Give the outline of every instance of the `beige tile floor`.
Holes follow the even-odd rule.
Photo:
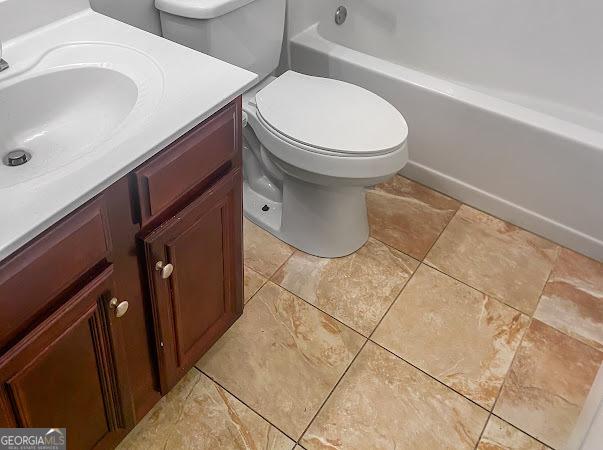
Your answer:
[[[349,257],[328,260],[301,253],[245,220],[245,313],[169,394],[163,398],[125,440],[119,448],[246,449],[429,449],[560,449],[572,431],[603,357],[603,265],[401,177],[367,192],[371,237],[364,247]]]

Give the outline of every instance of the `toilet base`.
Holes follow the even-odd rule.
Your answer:
[[[364,245],[369,236],[369,231],[364,186],[324,186],[310,183],[285,175],[283,182],[283,203],[272,201],[260,195],[249,187],[248,183],[244,182],[243,195],[245,216],[254,223],[270,232],[280,239],[304,252],[317,256],[331,258],[349,255]]]

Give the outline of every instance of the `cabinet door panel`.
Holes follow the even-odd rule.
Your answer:
[[[93,326],[90,322],[90,317],[85,317],[79,321],[48,349],[35,359],[33,363],[18,373],[6,383],[15,400],[20,421],[26,427],[38,426],[67,427],[69,431],[69,443],[75,448],[92,448],[101,437],[110,432],[110,427],[106,420],[101,379],[94,375],[98,366],[94,349]],[[86,411],[85,415],[74,416],[73,411]]]
[[[214,208],[176,238],[166,244],[170,260],[179,270],[175,271],[171,281],[174,299],[183,299],[183,301],[173,301],[174,321],[178,338],[176,341],[178,361],[183,364],[188,358],[189,353],[207,330],[226,314],[224,296],[224,259],[222,251],[223,238],[222,219],[222,208]]]
[[[242,231],[241,176],[238,170],[227,175],[209,190],[174,217],[163,224],[145,239],[145,245],[155,320],[159,341],[158,346],[162,391],[168,391],[238,317],[242,311],[242,262],[241,235]],[[174,269],[170,277],[164,280],[156,267],[158,261],[173,265]]]
[[[112,268],[108,268],[25,338],[0,360],[0,377],[4,396],[11,399],[16,424],[25,427],[67,427],[68,448],[83,449],[109,447],[125,434],[124,413],[121,408],[116,361],[120,348],[114,344],[107,306],[112,288],[111,277]]]

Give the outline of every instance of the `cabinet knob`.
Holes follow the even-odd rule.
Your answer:
[[[121,317],[126,314],[127,311],[129,307],[129,305],[128,301],[123,301],[121,302],[116,298],[115,297],[111,299],[109,304],[110,308],[114,310],[115,312],[116,317]]]
[[[165,279],[169,278],[172,274],[174,269],[174,267],[171,263],[166,264],[162,261],[158,261],[155,267],[156,271],[160,271],[161,272],[161,276],[164,280]]]

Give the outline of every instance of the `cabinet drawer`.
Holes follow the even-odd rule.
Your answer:
[[[142,165],[135,173],[142,226],[146,225],[151,219],[165,211],[181,198],[192,191],[207,177],[237,155],[240,147],[240,99],[235,103],[231,103],[213,116],[176,141],[148,162]]]
[[[42,313],[55,302],[62,293],[93,267],[107,258],[111,249],[110,237],[107,230],[105,213],[101,196],[57,224],[26,247],[0,263],[0,350],[21,333],[37,321]]]

